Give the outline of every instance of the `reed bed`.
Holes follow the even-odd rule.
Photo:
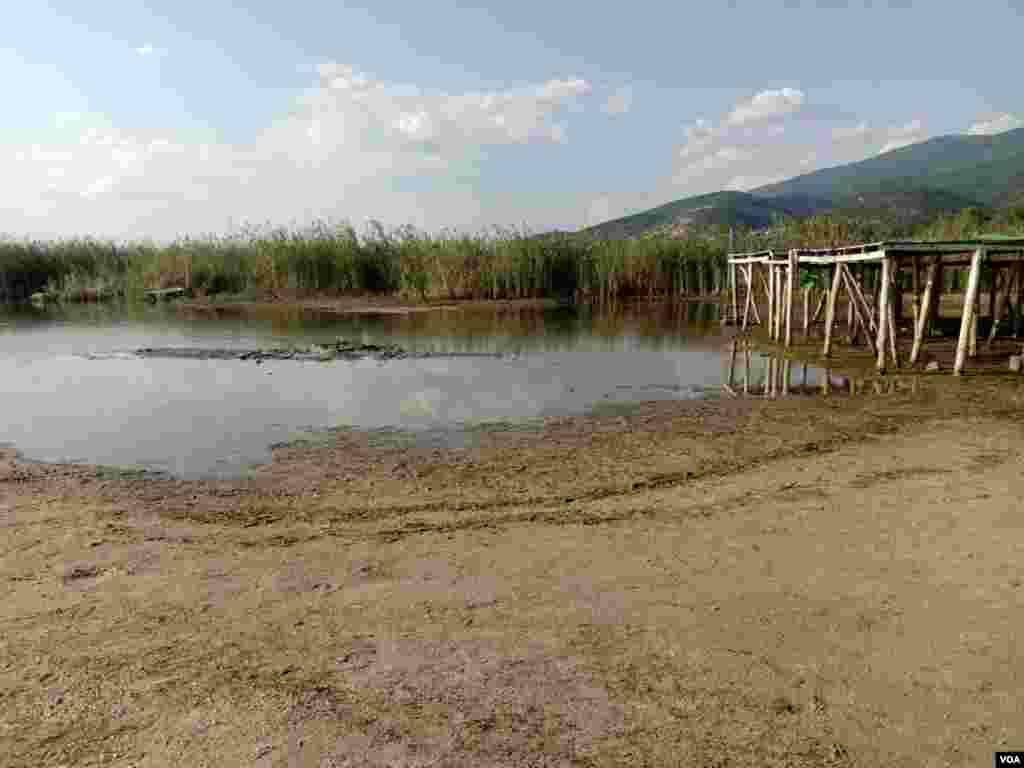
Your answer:
[[[300,229],[271,229],[225,237],[183,238],[169,244],[108,242],[87,238],[48,241],[0,240],[0,300],[50,299],[95,300],[116,296],[139,299],[145,290],[182,286],[195,296],[229,295],[295,297],[315,295],[398,295],[415,300],[556,298],[579,301],[603,301],[638,296],[707,296],[727,287],[726,246],[713,240],[652,238],[623,241],[603,241],[565,233],[535,236],[522,232],[496,231],[475,235],[447,232],[432,236],[407,228],[388,231],[376,225],[359,237],[351,227],[318,224]]]

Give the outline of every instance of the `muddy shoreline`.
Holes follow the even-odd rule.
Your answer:
[[[19,461],[10,447],[0,451],[0,749],[8,765],[366,765],[705,765],[750,762],[788,766],[977,765],[1024,739],[1014,618],[1024,606],[1024,531],[1016,518],[1024,488],[1024,395],[1018,382],[978,376],[967,384],[930,377],[912,391],[848,398],[736,398],[644,403],[617,412],[488,425],[458,448],[418,444],[403,437],[346,430],[275,449],[273,461],[242,480],[190,481]]]

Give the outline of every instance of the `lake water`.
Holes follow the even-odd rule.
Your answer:
[[[403,314],[336,315],[271,307],[243,316],[202,316],[184,312],[174,305],[146,306],[75,305],[46,308],[0,306],[0,442],[14,444],[24,458],[146,468],[186,476],[233,476],[270,457],[270,446],[309,431],[342,426],[365,429],[400,428],[427,433],[452,432],[473,423],[585,412],[602,404],[641,400],[692,398],[720,392],[729,378],[729,340],[722,332],[715,306],[661,302],[631,304],[604,311],[588,307],[451,309]],[[141,347],[259,348],[333,341],[340,337],[365,343],[396,343],[410,351],[439,354],[432,358],[322,362],[152,359],[134,358],[132,351]],[[764,357],[753,355],[754,386],[767,370]],[[814,368],[803,373],[803,384],[817,387],[824,373]],[[495,357],[459,357],[465,353],[497,353]]]

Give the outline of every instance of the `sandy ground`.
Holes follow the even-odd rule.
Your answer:
[[[460,448],[426,446],[402,437],[339,432],[318,442],[279,449],[274,462],[242,481],[207,483],[142,478],[106,469],[34,465],[0,454],[0,764],[7,766],[654,766],[982,766],[996,748],[1024,748],[1023,657],[1016,646],[1024,595],[1024,419],[1024,394],[1016,380],[945,377],[879,396],[657,403],[541,423],[501,424],[471,433]]]

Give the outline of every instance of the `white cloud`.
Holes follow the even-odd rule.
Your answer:
[[[632,89],[628,86],[619,89],[607,97],[602,108],[604,112],[611,115],[621,115],[629,112],[632,105]]]
[[[563,112],[592,91],[588,82],[577,78],[554,79],[523,89],[473,93],[428,93],[414,86],[385,83],[340,64],[321,65],[315,86],[299,99],[291,113],[267,126],[253,141],[243,144],[196,144],[168,134],[125,132],[107,126],[83,128],[77,141],[57,146],[0,146],[0,165],[11,182],[0,188],[0,213],[5,227],[17,232],[52,234],[90,233],[111,235],[171,237],[182,232],[223,231],[228,220],[284,223],[313,217],[348,218],[357,224],[370,218],[437,229],[444,226],[473,227],[481,223],[481,203],[471,181],[475,156],[481,148],[498,145],[563,144],[569,139]],[[404,179],[425,177],[430,194],[403,189]]]
[[[740,125],[788,115],[798,111],[806,100],[803,91],[791,88],[784,88],[779,90],[766,90],[758,93],[750,99],[737,105],[728,116],[726,122],[732,125]]]
[[[140,46],[135,48],[136,53],[141,56],[152,56],[156,51],[153,45],[149,43]]]
[[[1009,113],[1002,113],[978,118],[967,131],[969,135],[994,135],[1018,128],[1024,127],[1024,119]]]
[[[883,154],[924,140],[927,136],[921,119],[916,119],[898,128],[890,129],[887,133],[887,140],[878,152],[878,154]]]

